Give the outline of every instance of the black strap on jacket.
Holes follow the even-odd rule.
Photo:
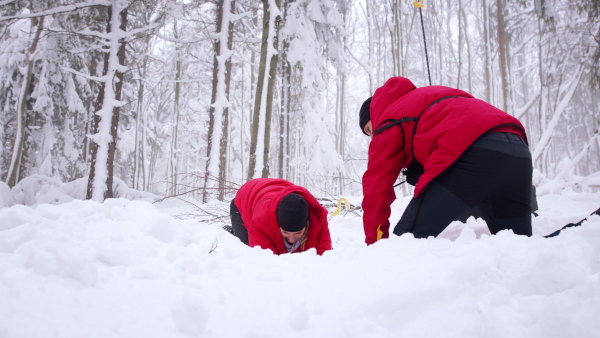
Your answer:
[[[411,137],[413,138],[416,133],[418,122],[423,113],[436,104],[444,100],[452,98],[472,98],[469,96],[457,95],[443,97],[434,101],[430,104],[420,113],[418,117],[404,117],[400,119],[388,119],[383,121],[374,132],[373,137],[394,126],[399,125],[401,130],[403,140],[405,136],[405,132],[402,123],[412,121],[415,123]],[[423,166],[417,161],[414,155],[414,151],[411,151],[412,161],[409,167],[402,172],[406,176],[406,180],[392,186],[395,187],[404,183],[407,182],[412,185],[415,186],[424,170]],[[414,142],[411,142],[411,146],[414,147]]]
[[[404,118],[393,120],[395,119],[388,119],[384,121],[383,122],[384,125],[379,127],[372,136],[375,136],[388,129],[396,125],[398,125],[405,122],[414,121],[418,121],[418,118],[410,117],[402,117]]]
[[[375,136],[392,127],[398,125],[402,123],[411,121],[418,122],[421,115],[431,107],[436,104],[446,99],[461,97],[464,98],[472,98],[468,96],[458,95],[454,95],[450,96],[446,96],[441,98],[434,101],[430,104],[420,113],[418,117],[404,117],[400,119],[388,119],[383,121],[378,127],[372,136]],[[416,123],[413,132],[413,137],[416,130]]]

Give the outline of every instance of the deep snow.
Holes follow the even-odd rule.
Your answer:
[[[565,191],[560,195],[538,196],[539,217],[534,218],[534,237],[526,238],[505,231],[490,237],[482,220],[470,219],[466,225],[455,221],[439,238],[416,239],[408,235],[383,240],[369,247],[365,246],[361,218],[352,213],[331,217],[330,226],[334,249],[319,257],[313,252],[276,256],[265,250],[247,247],[220,228],[227,219],[228,203],[212,202],[204,205],[172,198],[152,205],[150,196],[143,196],[146,200],[111,199],[103,203],[45,196],[63,196],[55,189],[22,189],[20,197],[9,196],[5,187],[0,187],[1,200],[25,200],[25,191],[29,191],[29,206],[0,202],[0,338],[95,337],[512,337],[598,337],[600,333],[600,216],[591,216],[581,227],[565,230],[559,237],[547,239],[540,236],[585,217],[600,206],[600,195]],[[392,221],[399,219],[409,197],[397,200],[393,207]],[[361,197],[346,197],[355,205]]]

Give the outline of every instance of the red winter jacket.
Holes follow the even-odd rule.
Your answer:
[[[282,198],[287,194],[294,193],[301,195],[307,202],[309,206],[309,222],[307,238],[304,247],[300,246],[295,252],[301,252],[315,247],[318,255],[322,255],[325,251],[333,249],[327,219],[327,210],[321,206],[308,190],[283,179],[260,178],[248,181],[240,188],[235,197],[234,202],[240,212],[244,225],[248,231],[248,244],[252,247],[258,246],[264,249],[270,249],[276,254],[282,254],[287,253],[276,215],[277,208]]]
[[[442,86],[433,86],[418,88],[408,79],[401,77],[392,77],[374,93],[370,107],[371,122],[374,130],[385,124],[388,119],[396,120],[404,117],[420,117],[418,122],[409,121],[390,128],[373,137],[369,145],[367,170],[363,176],[363,222],[367,245],[371,244],[382,238],[389,237],[389,226],[390,206],[396,197],[393,186],[402,168],[408,168],[414,158],[425,168],[417,183],[414,192],[414,198],[425,190],[432,181],[458,159],[472,143],[484,134],[490,132],[510,132],[520,135],[527,141],[524,129],[520,122],[514,117],[481,100],[473,98],[470,94],[460,90]],[[435,101],[445,97],[457,95],[465,97],[443,99],[436,104]],[[415,123],[417,127],[413,137]]]

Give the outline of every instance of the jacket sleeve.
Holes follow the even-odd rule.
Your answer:
[[[327,219],[325,213],[325,218],[321,225],[321,227],[317,236],[316,250],[318,255],[322,255],[324,252],[332,249],[332,243],[329,229]]]
[[[275,254],[279,254],[277,249],[273,242],[270,238],[265,230],[261,228],[261,225],[256,223],[253,219],[248,231],[248,245],[251,247],[260,247],[263,249],[267,249],[271,250]]]
[[[368,161],[367,169],[363,176],[362,182],[363,188],[363,199],[362,203],[363,213],[363,223],[365,235],[365,241],[367,245],[373,244],[380,239],[389,237],[389,229],[390,225],[389,218],[391,211],[390,207],[396,197],[394,192],[393,185],[396,180],[405,161],[406,155],[401,152],[404,142],[400,128],[394,127],[372,138],[369,146]]]

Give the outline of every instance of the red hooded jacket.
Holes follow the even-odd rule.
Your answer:
[[[527,143],[524,127],[516,118],[479,99],[463,91],[442,86],[433,86],[417,88],[410,80],[402,77],[392,77],[374,93],[370,106],[370,117],[374,132],[389,119],[393,120],[409,117],[419,118],[418,122],[410,121],[390,128],[373,137],[369,145],[367,169],[363,176],[363,222],[367,245],[371,244],[382,238],[389,237],[389,218],[391,211],[390,206],[396,197],[393,186],[402,168],[408,168],[414,158],[425,168],[415,187],[414,198],[420,195],[431,182],[452,164],[482,135],[489,132],[509,132],[521,135]],[[449,98],[434,102],[449,96],[462,96],[455,98]]]
[[[301,252],[315,247],[318,255],[322,255],[325,251],[333,249],[327,219],[327,210],[304,188],[282,179],[259,178],[248,181],[238,191],[233,202],[239,210],[245,227],[248,231],[248,244],[252,247],[258,246],[264,249],[270,249],[276,254],[283,254],[287,252],[277,219],[276,213],[279,203],[283,197],[291,193],[295,193],[301,196],[307,201],[309,209],[309,223],[306,243],[293,252]]]

